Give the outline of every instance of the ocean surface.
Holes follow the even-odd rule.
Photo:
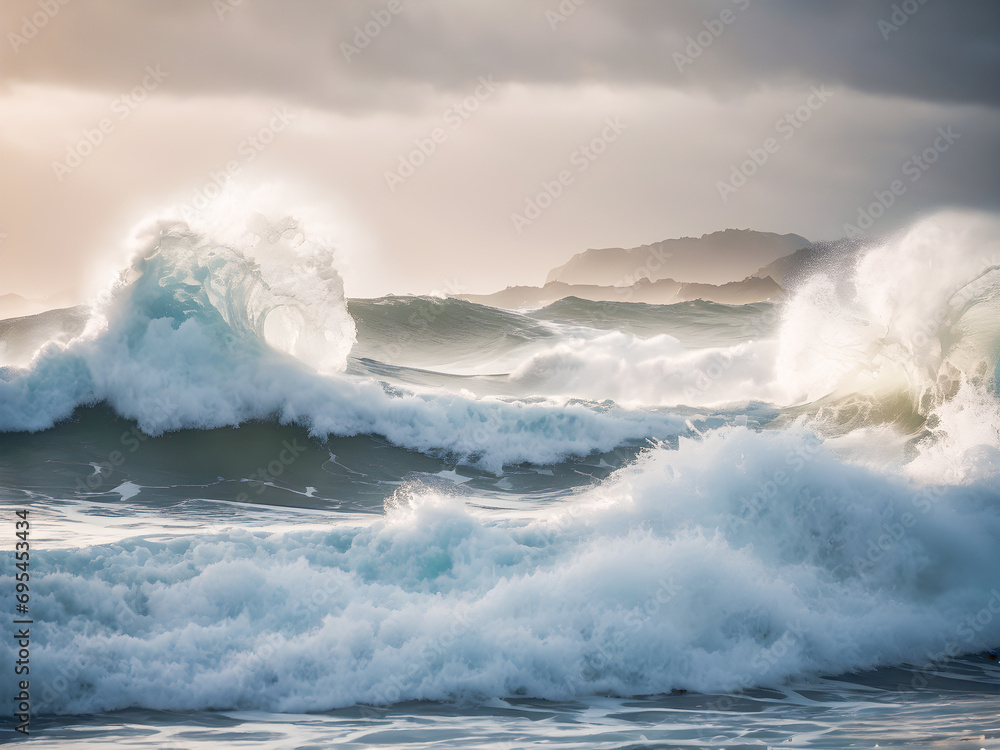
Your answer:
[[[132,260],[109,291],[89,305],[0,322],[0,489],[4,619],[31,618],[29,737],[14,732],[16,639],[0,638],[1,740],[56,748],[365,747],[482,748],[1000,748],[1000,226],[976,214],[935,214],[849,258],[835,258],[781,301],[732,306],[698,301],[664,306],[565,299],[540,309],[511,311],[429,296],[346,300],[333,246],[296,219],[227,212],[184,223],[161,217],[135,233]],[[29,612],[15,614],[15,523],[20,509],[30,523]]]

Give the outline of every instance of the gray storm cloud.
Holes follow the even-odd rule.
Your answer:
[[[664,3],[651,0],[534,2],[515,1],[398,0],[399,13],[390,13],[388,0],[354,3],[171,0],[136,3],[93,0],[59,9],[65,18],[44,28],[45,50],[34,50],[30,43],[5,57],[5,82],[30,81],[116,89],[130,84],[132,70],[142,68],[150,57],[171,61],[175,86],[190,94],[266,93],[333,109],[361,106],[404,110],[412,101],[392,95],[397,87],[414,86],[461,92],[471,71],[492,71],[498,78],[530,84],[574,85],[582,82],[679,88],[702,87],[734,96],[747,86],[819,80],[873,94],[992,106],[1000,102],[1000,6],[992,2],[924,0],[805,3],[792,0],[728,0],[694,3]],[[725,39],[686,70],[679,70],[674,57],[723,13],[732,13]],[[39,11],[38,2],[6,2],[0,12],[7,34],[20,34],[19,22]],[[390,17],[367,46],[356,46],[357,32],[381,17]],[[346,55],[341,43],[356,47],[362,54]]]

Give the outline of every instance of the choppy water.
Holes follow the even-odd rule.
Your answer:
[[[800,286],[786,303],[738,306],[698,302],[667,306],[563,300],[540,310],[505,311],[455,300],[405,297],[346,301],[330,248],[292,220],[155,225],[137,237],[136,256],[114,289],[94,306],[0,322],[0,501],[11,526],[1,545],[13,549],[13,509],[30,510],[33,742],[56,746],[247,746],[562,747],[998,747],[996,647],[1000,646],[1000,402],[1000,273],[996,226],[980,216],[940,215]],[[4,610],[13,612],[13,579],[4,586]],[[11,706],[14,680],[2,679],[0,695]],[[0,642],[3,663],[16,658],[7,640]]]

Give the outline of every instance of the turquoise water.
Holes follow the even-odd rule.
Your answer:
[[[0,548],[13,551],[15,511],[30,518],[31,743],[56,746],[473,747],[998,747],[996,650],[1000,644],[1000,404],[997,387],[1000,281],[969,232],[942,246],[940,231],[921,226],[830,275],[813,278],[782,303],[729,306],[698,302],[659,306],[565,300],[539,310],[505,311],[455,300],[406,297],[346,301],[326,247],[297,238],[250,239],[246,248],[217,242],[210,231],[162,228],[100,305],[3,322],[0,329],[0,503],[9,525]],[[13,567],[7,567],[3,611],[14,613]],[[14,663],[15,642],[4,639],[0,661]],[[16,685],[4,679],[0,699],[12,706]]]

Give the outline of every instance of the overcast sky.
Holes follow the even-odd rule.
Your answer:
[[[377,0],[373,2],[154,0],[145,2],[4,0],[0,9],[0,292],[35,297],[70,289],[89,295],[120,261],[127,230],[151,211],[194,199],[229,166],[245,187],[278,182],[303,201],[319,207],[337,226],[349,295],[444,291],[490,292],[513,283],[542,283],[547,270],[587,247],[629,246],[737,227],[830,239],[840,236],[880,194],[889,205],[873,223],[872,231],[889,231],[940,205],[996,210],[1000,203],[1000,3],[937,0],[880,2],[579,0]]]

